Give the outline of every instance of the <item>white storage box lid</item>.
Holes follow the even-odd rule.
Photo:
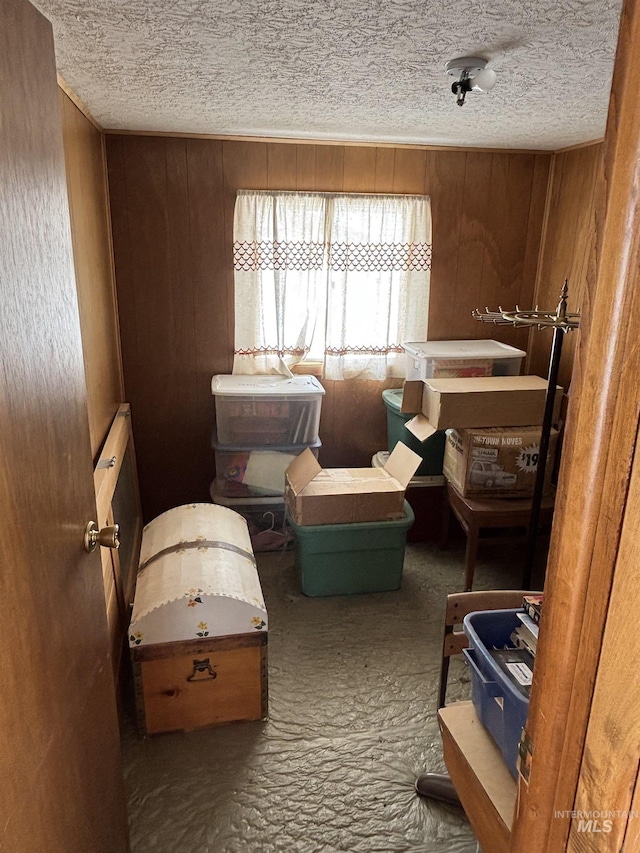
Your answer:
[[[498,359],[522,357],[526,357],[526,352],[494,340],[457,340],[450,341],[407,342],[403,344],[405,351],[409,354],[419,358],[445,358],[449,359],[456,358],[464,359],[475,358],[485,358]]]
[[[217,481],[214,479],[210,484],[210,494],[213,501],[226,507],[233,508],[238,513],[242,513],[246,511],[284,511],[285,505],[285,501],[283,496],[269,496],[251,495],[243,497],[226,496],[218,493],[217,488]]]
[[[281,396],[289,398],[307,396],[317,396],[325,394],[325,390],[315,376],[305,375],[286,377],[275,375],[213,375],[212,380],[212,395],[217,396],[235,396],[248,397],[261,396],[268,397]]]
[[[428,487],[438,487],[444,485],[445,479],[443,475],[428,475],[424,476],[416,476],[412,477],[408,484],[407,488]],[[373,468],[384,468],[388,461],[390,453],[386,450],[382,450],[373,455],[371,464]]]
[[[248,633],[267,630],[267,614],[246,522],[238,513],[224,507],[210,504],[191,504],[172,509],[157,517],[144,528],[140,556],[140,567],[129,634],[130,647]]]

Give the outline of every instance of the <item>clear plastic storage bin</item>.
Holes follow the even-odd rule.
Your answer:
[[[280,496],[284,495],[285,472],[291,462],[297,456],[307,447],[318,457],[321,444],[320,439],[311,445],[275,446],[255,448],[237,447],[229,447],[218,444],[215,439],[212,443],[215,453],[216,481],[216,491],[220,496],[245,498],[255,496]]]
[[[212,393],[215,397],[217,433],[217,443],[221,445],[249,447],[271,446],[310,445],[317,442],[322,398],[325,392],[318,380],[313,376],[304,375],[291,377],[243,375],[215,375],[212,379]]]
[[[210,494],[213,504],[224,506],[240,514],[247,522],[252,544],[254,551],[267,551],[286,546],[291,535],[285,535],[285,503],[283,497],[229,497],[219,492],[217,480],[213,480],[210,486]]]
[[[522,359],[526,356],[526,352],[493,340],[460,340],[454,341],[409,342],[404,344],[406,356],[406,379],[425,381],[430,378],[449,378],[500,375],[519,375]]]

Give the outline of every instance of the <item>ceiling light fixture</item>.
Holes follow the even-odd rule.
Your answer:
[[[485,93],[492,89],[497,79],[495,71],[486,68],[487,60],[476,57],[462,57],[448,61],[445,67],[446,73],[459,78],[452,84],[451,89],[456,98],[457,105],[462,106],[465,101],[465,97],[468,92]]]

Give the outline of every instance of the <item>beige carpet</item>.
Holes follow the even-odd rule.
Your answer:
[[[301,594],[291,551],[258,555],[259,572],[269,615],[269,720],[139,740],[129,720],[123,725],[123,757],[128,791],[133,853],[338,853],[400,853],[407,850],[433,853],[476,853],[476,842],[461,809],[421,799],[414,792],[414,780],[423,770],[444,770],[435,710],[445,594],[462,589],[463,546],[460,541],[444,553],[432,544],[407,545],[402,588],[395,592],[311,599]],[[519,588],[522,557],[513,545],[486,544],[480,549],[475,588]],[[468,698],[470,688],[464,664],[452,666],[450,698]]]

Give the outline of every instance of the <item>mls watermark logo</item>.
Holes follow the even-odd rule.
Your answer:
[[[570,819],[577,822],[575,828],[577,832],[590,833],[598,833],[607,834],[612,832],[614,820],[620,819],[627,821],[638,817],[638,811],[608,810],[599,810],[585,811],[567,810],[561,811],[555,810],[554,817],[559,818]]]
[[[588,819],[579,819],[577,826],[577,832],[598,833],[609,833],[612,831],[613,823],[612,819],[599,819],[592,818]]]

